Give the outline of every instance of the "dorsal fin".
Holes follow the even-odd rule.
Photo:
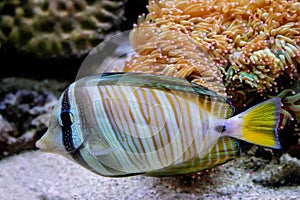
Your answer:
[[[185,79],[168,76],[164,76],[151,74],[141,73],[131,73],[117,72],[115,73],[106,73],[100,74],[99,84],[103,85],[108,84],[124,84],[132,86],[136,86],[149,87],[156,89],[177,91],[194,93],[195,94],[207,96],[219,97],[216,92],[212,91],[205,87],[196,83],[191,83]]]
[[[142,73],[132,73],[116,72],[111,73],[104,73],[89,77],[84,78],[84,80],[91,78],[97,79],[97,81],[93,81],[94,84],[103,85],[123,85],[143,87],[162,90],[168,92],[178,92],[183,95],[187,96],[191,94],[199,96],[199,101],[209,110],[216,116],[222,118],[227,118],[231,117],[234,111],[234,108],[228,100],[220,95],[204,86],[189,81],[185,79],[175,77],[150,74]],[[86,83],[82,85],[87,86]]]

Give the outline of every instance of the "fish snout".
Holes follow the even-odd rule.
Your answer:
[[[60,135],[56,134],[53,131],[49,130],[35,143],[35,146],[43,151],[48,152],[59,153],[63,153],[65,150],[63,145],[62,142]]]
[[[55,151],[56,148],[50,145],[48,145],[50,144],[46,142],[43,137],[42,138],[38,140],[35,144],[36,147],[41,150],[45,152],[51,152]]]
[[[41,143],[44,143],[40,141],[42,140],[38,140],[35,144],[36,147],[40,149],[44,148],[43,147],[43,144]]]

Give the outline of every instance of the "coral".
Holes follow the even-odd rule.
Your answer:
[[[114,31],[122,19],[123,11],[125,0],[97,0],[93,1],[77,0],[68,1],[60,0],[41,0],[37,1],[27,0],[16,0],[12,1],[8,0],[4,0],[0,2],[0,42],[4,45],[15,48],[20,51],[30,53],[42,57],[56,57],[79,56],[87,52],[104,39],[106,35]]]
[[[149,1],[149,15],[141,17],[131,36],[131,41],[134,47],[138,49],[136,54],[125,66],[124,71],[133,71],[152,72],[184,77],[202,84],[207,84],[206,79],[210,77],[216,77],[215,70],[209,70],[210,66],[199,66],[198,70],[194,70],[196,63],[192,62],[183,67],[179,66],[177,58],[186,53],[184,49],[173,47],[176,51],[172,51],[172,56],[167,55],[169,60],[160,61],[161,57],[166,56],[162,53],[157,53],[157,49],[147,47],[147,33],[154,32],[158,34],[169,34],[164,38],[173,38],[172,34],[180,32],[185,35],[195,46],[208,55],[220,73],[223,79],[228,93],[239,106],[248,106],[258,95],[265,99],[270,94],[276,94],[282,90],[290,87],[296,79],[295,74],[299,72],[300,54],[300,3],[296,0],[253,0],[249,1],[241,0],[222,0],[216,1],[188,0],[184,1],[180,0],[168,1],[169,0]],[[164,41],[165,45],[159,46],[158,51],[163,53],[168,43],[167,52],[174,45],[168,41]],[[146,62],[148,67],[141,67],[141,62]],[[138,34],[138,29],[143,30],[144,34]]]

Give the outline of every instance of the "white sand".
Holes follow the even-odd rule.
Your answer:
[[[215,171],[205,174],[198,180],[187,177],[167,178],[156,178],[141,176],[122,178],[106,178],[94,174],[58,155],[32,151],[13,156],[0,161],[0,200],[33,200],[37,199],[50,200],[73,199],[130,199],[214,199],[293,199],[299,199],[300,195],[300,186],[281,187],[277,188],[264,187],[254,183],[251,181],[253,174],[237,167],[239,160],[235,160],[220,167]]]

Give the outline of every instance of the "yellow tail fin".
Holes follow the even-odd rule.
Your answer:
[[[253,107],[242,113],[238,115],[239,118],[243,118],[243,121],[241,129],[242,134],[239,138],[248,142],[263,146],[279,149],[280,145],[278,137],[277,130],[280,118],[281,104],[281,98],[272,98]]]

